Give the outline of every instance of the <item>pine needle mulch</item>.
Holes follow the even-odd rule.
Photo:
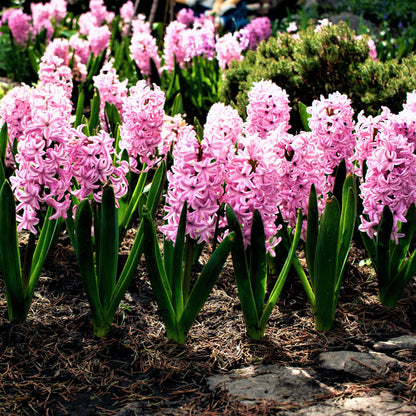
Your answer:
[[[258,342],[247,339],[230,263],[226,267],[208,301],[191,330],[184,346],[177,345],[167,339],[143,265],[139,269],[117,314],[112,329],[107,337],[98,340],[93,334],[90,314],[71,247],[60,242],[50,252],[36,292],[28,320],[24,325],[8,323],[3,285],[0,280],[0,415],[52,415],[121,415],[261,415],[276,414],[281,410],[293,410],[287,403],[261,402],[249,407],[242,404],[221,389],[210,391],[206,381],[207,376],[250,365],[271,364],[315,368],[324,382],[329,381],[340,386],[337,394],[350,397],[370,391],[387,390],[404,399],[414,400],[416,395],[416,378],[415,351],[403,350],[389,354],[408,364],[403,368],[364,381],[345,374],[320,372],[317,362],[320,352],[335,350],[367,351],[377,341],[396,336],[416,333],[416,282],[412,282],[396,309],[382,307],[377,301],[377,285],[370,267],[358,265],[364,257],[363,249],[354,247],[351,253],[333,329],[325,334],[314,331],[313,318],[301,285],[295,275],[290,275],[269,323],[264,340]]]

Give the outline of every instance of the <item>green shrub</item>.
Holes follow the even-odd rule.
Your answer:
[[[354,31],[350,29],[346,23],[342,22],[337,25],[323,27],[321,32],[314,32],[314,26],[300,32],[300,40],[295,39],[288,33],[279,34],[260,44],[256,51],[249,51],[243,61],[233,62],[225,74],[220,90],[220,99],[226,103],[233,103],[238,109],[241,116],[245,118],[245,109],[248,103],[248,92],[254,83],[264,79],[271,80],[287,91],[293,108],[291,116],[291,124],[294,131],[300,130],[301,126],[298,110],[299,102],[309,105],[321,95],[325,96],[336,91],[346,94],[351,98],[355,111],[365,110],[366,114],[376,114],[382,105],[389,106],[394,112],[400,108],[406,97],[406,93],[416,88],[416,79],[412,76],[415,60],[414,56],[407,57],[400,63],[394,60],[383,62],[375,61],[369,56],[368,37],[357,39]]]

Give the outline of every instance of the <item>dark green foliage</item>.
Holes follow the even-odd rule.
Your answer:
[[[293,110],[291,114],[291,124],[295,132],[302,129],[298,108],[300,101],[308,106],[322,95],[326,96],[336,91],[346,94],[351,98],[355,111],[365,110],[366,114],[376,114],[382,105],[389,106],[394,112],[406,100],[406,92],[412,91],[416,86],[416,80],[411,76],[415,61],[413,56],[406,58],[400,63],[394,60],[383,63],[374,60],[370,57],[366,37],[360,40],[355,39],[355,32],[342,22],[337,25],[325,26],[320,33],[314,33],[314,27],[310,27],[305,31],[300,33],[301,40],[297,40],[287,33],[280,34],[259,45],[257,51],[249,51],[243,61],[233,62],[225,74],[225,78],[220,90],[220,99],[226,103],[234,103],[243,117],[248,103],[247,93],[254,83],[264,79],[273,81],[288,93]]]

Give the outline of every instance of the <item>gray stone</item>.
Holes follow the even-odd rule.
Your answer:
[[[321,353],[319,357],[323,368],[332,370],[343,371],[364,378],[368,378],[385,373],[389,367],[401,365],[401,362],[382,353],[372,351],[368,352],[336,351],[334,352],[329,352]]]
[[[354,14],[349,12],[342,12],[338,14],[332,14],[328,16],[328,18],[333,24],[337,24],[341,21],[347,22],[348,23],[350,28],[357,32],[359,30],[360,26],[360,20],[361,20],[360,16]],[[365,19],[364,18],[362,22],[365,27],[370,28],[374,28],[374,24],[369,21]]]
[[[404,349],[416,349],[416,336],[405,335],[389,339],[388,341],[380,341],[374,344],[373,348],[379,351],[384,351]]]
[[[382,392],[377,395],[367,395],[351,398],[334,399],[328,400],[320,404],[315,405],[292,412],[284,412],[280,414],[283,416],[332,416],[336,414],[344,416],[408,416],[416,414],[416,407],[409,404],[401,400],[396,400],[392,394],[387,392]]]
[[[238,400],[246,404],[251,404],[255,401],[268,400],[289,403],[304,404],[320,395],[332,393],[333,389],[314,379],[316,373],[312,370],[293,367],[279,367],[272,365],[262,365],[258,367],[252,366],[231,372],[225,375],[210,376],[207,380],[209,387],[213,390],[218,387],[222,387],[231,395],[236,396]]]

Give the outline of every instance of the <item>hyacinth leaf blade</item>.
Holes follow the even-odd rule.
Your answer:
[[[402,264],[399,270],[385,290],[381,293],[380,291],[380,299],[381,303],[385,306],[393,307],[396,306],[398,300],[403,293],[407,285],[416,273],[416,250],[414,250],[410,257],[404,262]]]
[[[107,126],[108,131],[112,133],[112,137],[116,137],[118,128],[121,124],[121,117],[119,112],[116,106],[106,101],[105,104],[104,109],[105,115],[105,119]]]
[[[94,256],[93,243],[91,234],[92,220],[92,211],[89,200],[85,199],[77,206],[75,225],[75,237],[77,249],[76,254],[81,276],[85,291],[91,310],[95,334],[100,337],[105,335],[108,331],[110,327],[106,322],[100,297],[94,261]]]
[[[93,134],[96,130],[98,126],[99,122],[100,99],[100,97],[98,91],[96,91],[91,102],[91,107],[90,116],[88,124],[88,129],[91,134]]]
[[[0,196],[0,267],[2,272],[6,291],[9,320],[25,322],[27,313],[24,291],[22,281],[21,266],[16,223],[16,212],[14,196],[9,184],[6,180],[1,187]]]
[[[172,105],[170,111],[171,116],[173,116],[177,114],[183,114],[183,101],[181,93],[177,93],[175,97]]]
[[[338,248],[336,243],[339,234],[340,212],[338,201],[333,196],[327,199],[325,208],[321,218],[316,247],[314,266],[314,290],[316,301],[314,313],[315,317],[315,326],[318,331],[323,331],[331,328],[334,315],[334,296],[337,278],[336,272],[338,268],[337,261],[337,254]]]
[[[150,68],[151,66],[150,83],[152,84],[161,85],[161,80],[157,66],[153,58],[150,58]]]
[[[316,288],[315,281],[315,276],[314,272],[315,268],[315,260],[316,248],[319,230],[319,216],[317,194],[315,186],[312,184],[309,196],[308,205],[307,228],[307,234],[305,246],[305,251],[311,284],[314,293]]]
[[[209,260],[202,270],[192,289],[190,294],[185,304],[183,312],[180,317],[179,322],[179,334],[181,334],[185,337],[206,301],[214,286],[222,269],[232,247],[235,235],[232,231],[224,239],[216,248],[213,252]],[[181,343],[185,341],[184,337]]]
[[[53,213],[53,207],[48,207],[45,217],[44,222],[39,234],[39,238],[31,260],[31,265],[27,293],[27,298],[32,299],[36,287],[40,276],[40,274],[48,253],[58,229],[58,219],[49,219]]]
[[[113,316],[126,292],[128,287],[140,261],[143,252],[144,240],[144,228],[143,221],[141,221],[129,255],[117,281],[110,304],[107,310],[107,314]],[[166,177],[166,167],[164,163],[161,163],[155,173],[145,202],[147,206],[142,208],[148,210],[152,218],[155,216],[157,209],[163,190]]]
[[[400,233],[404,235],[398,239],[398,243],[395,245],[392,251],[391,265],[392,275],[395,275],[404,262],[406,257],[409,250],[410,244],[414,235],[416,231],[416,207],[413,203],[408,209],[406,216],[406,222],[400,223]]]
[[[80,124],[81,126],[84,111],[85,99],[85,94],[84,89],[80,88],[79,89],[78,97],[75,115],[74,128],[77,128]]]
[[[337,238],[338,245],[337,262],[338,268],[336,273],[337,277],[336,287],[334,299],[334,303],[337,303],[338,296],[344,271],[351,245],[356,222],[357,208],[357,196],[355,184],[355,177],[350,173],[345,180],[342,192],[342,201],[340,223],[338,239]]]
[[[342,207],[343,199],[343,193],[345,182],[347,176],[346,171],[346,164],[344,159],[342,159],[340,163],[335,169],[335,178],[333,190],[333,194],[337,200],[341,207]]]
[[[391,260],[390,241],[393,228],[393,215],[389,207],[386,204],[383,208],[382,216],[377,230],[376,243],[376,253],[377,275],[380,294],[380,297],[383,298],[385,289],[391,280],[391,266],[390,262]]]
[[[257,311],[257,315],[260,317],[262,315],[263,311],[267,281],[267,266],[266,249],[264,227],[260,212],[256,210],[254,210],[251,231],[251,235],[249,271],[250,280]]]
[[[164,238],[163,245],[163,252],[165,269],[169,284],[172,288],[173,281],[172,283],[173,277],[173,256],[175,249],[175,247],[173,241],[168,239]]]
[[[250,338],[257,339],[261,338],[261,332],[258,326],[259,317],[257,313],[256,304],[251,284],[249,273],[248,264],[241,227],[234,211],[228,204],[226,207],[226,213],[229,229],[235,233],[234,243],[231,250],[234,272],[236,281],[247,332]]]
[[[6,176],[4,168],[4,164],[1,160],[0,162],[0,187],[1,187],[6,179]]]
[[[126,231],[130,226],[133,220],[135,213],[137,210],[141,196],[143,195],[143,191],[147,180],[148,172],[143,170],[140,175],[130,199],[127,203],[123,200],[121,204],[122,208],[120,218],[119,217],[120,238],[123,237]]]
[[[342,199],[343,203],[341,209],[341,213],[339,231],[337,243],[337,267],[335,288],[333,298],[333,310],[335,315],[336,306],[337,306],[339,294],[346,264],[352,241],[355,228],[357,213],[357,202],[356,179],[355,175],[349,174],[344,183],[342,195]]]
[[[315,306],[315,296],[310,282],[296,253],[296,251],[292,259],[292,264],[297,274],[300,279],[305,291],[309,301],[313,309]],[[279,232],[279,234],[282,238],[282,242],[284,246],[287,253],[289,253],[291,246],[292,242],[292,238],[289,233],[286,227],[282,227]],[[280,223],[284,223],[282,217]]]
[[[6,153],[7,145],[9,140],[7,123],[5,121],[2,126],[0,132],[0,160],[1,160],[4,165],[5,163],[6,157]],[[0,181],[1,185],[3,183],[3,179],[0,178],[1,182]],[[4,174],[4,169],[3,172]]]
[[[308,121],[311,116],[312,115],[307,112],[307,107],[304,103],[300,102],[299,103],[298,105],[299,109],[299,113],[302,125],[305,131],[307,132],[311,131],[311,130],[309,126],[309,121]]]
[[[174,308],[177,315],[181,314],[183,310],[184,301],[187,294],[184,291],[184,274],[185,268],[183,264],[186,233],[187,209],[187,203],[185,200],[181,213],[176,236],[172,261],[172,269],[169,271],[173,274],[167,280],[171,282],[172,294],[172,299]]]
[[[164,267],[163,260],[159,249],[158,240],[153,220],[149,212],[145,210],[142,221],[144,226],[144,237],[146,240],[144,247],[146,261],[146,265],[149,272],[149,277],[155,297],[169,337],[173,336],[175,338],[179,338],[177,316],[172,301],[172,291],[168,281]]]
[[[288,275],[291,265],[296,254],[296,250],[298,246],[302,229],[302,225],[303,217],[300,209],[297,215],[297,221],[295,231],[287,257],[271,292],[264,308],[260,317],[259,322],[259,326],[263,334],[266,326],[274,307],[276,304],[279,297],[284,284]]]
[[[99,245],[99,263],[97,273],[100,297],[104,310],[109,303],[116,284],[118,260],[119,241],[118,216],[113,187],[106,185],[103,190],[101,206],[100,207],[101,212],[100,219],[100,239],[95,243]]]

